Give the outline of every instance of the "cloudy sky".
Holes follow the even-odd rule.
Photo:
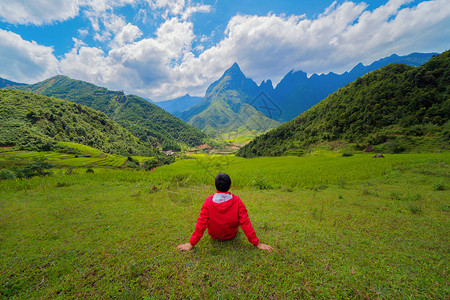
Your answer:
[[[18,82],[35,83],[57,74],[62,74],[112,89],[121,90],[158,101],[174,98],[186,94],[203,96],[207,87],[236,61],[246,75],[258,83],[271,78],[275,84],[291,69],[312,73],[343,72],[362,62],[367,64],[394,53],[404,55],[414,52],[442,52],[450,48],[450,0],[415,1],[409,0],[332,1],[328,0],[302,1],[280,0],[46,0],[0,0],[0,77]]]

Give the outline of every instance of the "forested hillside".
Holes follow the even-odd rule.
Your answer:
[[[111,91],[83,81],[75,80],[59,75],[33,85],[21,86],[17,88],[48,96],[54,97],[85,105],[105,113],[114,120],[144,141],[150,143],[155,146],[158,145],[165,149],[179,150],[181,145],[185,145],[194,146],[202,143],[206,135],[196,128],[188,124],[168,113],[159,107],[135,95],[126,95],[120,91]]]
[[[450,148],[450,50],[434,57],[420,67],[411,67],[401,64],[392,64],[367,74],[334,93],[318,104],[289,122],[255,139],[239,151],[238,155],[246,157],[300,154],[312,145],[324,141],[342,141],[346,143],[354,143],[362,149],[369,145],[378,145],[378,150],[397,152],[423,147],[440,148]]]
[[[153,147],[142,141],[104,114],[86,106],[67,101],[18,90],[0,90],[0,145],[16,145],[23,149],[48,151],[53,150],[61,150],[66,151],[71,149],[62,149],[57,141],[73,142],[93,147],[112,154],[154,156],[160,152]]]

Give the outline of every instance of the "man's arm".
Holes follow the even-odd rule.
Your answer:
[[[209,222],[209,218],[207,205],[207,201],[206,199],[201,209],[200,214],[198,218],[194,232],[191,237],[189,243],[177,245],[177,249],[181,251],[186,251],[192,249],[198,242],[202,237],[204,232],[208,226]]]
[[[259,240],[251,223],[248,214],[247,210],[245,206],[241,200],[239,198],[238,202],[239,206],[239,222],[240,226],[244,232],[244,233],[247,237],[250,243],[257,247],[261,250],[266,250],[270,252],[274,249],[270,246],[265,244],[259,243]]]

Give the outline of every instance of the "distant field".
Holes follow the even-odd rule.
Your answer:
[[[154,159],[154,157],[150,157],[136,156],[132,156],[131,158],[139,162],[140,163],[141,163],[146,160],[150,160]]]
[[[149,172],[96,167],[93,174],[86,174],[82,168],[75,168],[75,176],[56,170],[53,177],[33,178],[29,180],[9,180],[0,182],[0,296],[6,298],[118,298],[122,299],[185,298],[254,298],[297,299],[308,298],[331,299],[365,298],[372,299],[448,299],[450,295],[448,276],[450,263],[450,210],[450,153],[386,155],[384,159],[375,159],[366,154],[343,157],[339,154],[322,152],[308,157],[289,157],[246,159],[230,156],[195,155]],[[214,192],[213,178],[220,171],[228,172],[233,180],[232,192],[240,196],[246,205],[253,225],[261,241],[275,247],[275,253],[262,252],[249,244],[242,232],[231,242],[216,242],[206,234],[192,252],[178,253],[174,246],[188,241],[205,197]],[[0,164],[7,160],[0,156]]]
[[[262,133],[258,133],[255,131],[242,131],[240,132],[231,132],[223,134],[222,134],[217,138],[233,143],[233,144],[241,146],[246,144],[257,137],[257,136],[261,134]]]
[[[74,148],[83,153],[83,155],[66,154],[50,151],[43,152],[29,151],[0,151],[0,169],[12,167],[14,166],[27,164],[37,158],[44,157],[50,162],[60,167],[65,167],[80,168],[97,166],[106,167],[122,167],[127,160],[127,157],[103,153],[102,151],[86,146],[74,143],[61,142],[61,144]],[[137,156],[133,158],[140,162],[141,162],[147,159],[153,159],[150,157],[143,157]]]
[[[101,166],[108,166],[119,167],[123,165],[126,162],[127,158],[127,157],[120,156],[116,155],[108,155],[108,157],[95,163],[96,165]]]

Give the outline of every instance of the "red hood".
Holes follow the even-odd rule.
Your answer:
[[[221,192],[217,191],[213,196],[212,194],[211,201],[212,205],[221,213],[226,213],[236,202],[237,201],[235,197],[229,192]]]

